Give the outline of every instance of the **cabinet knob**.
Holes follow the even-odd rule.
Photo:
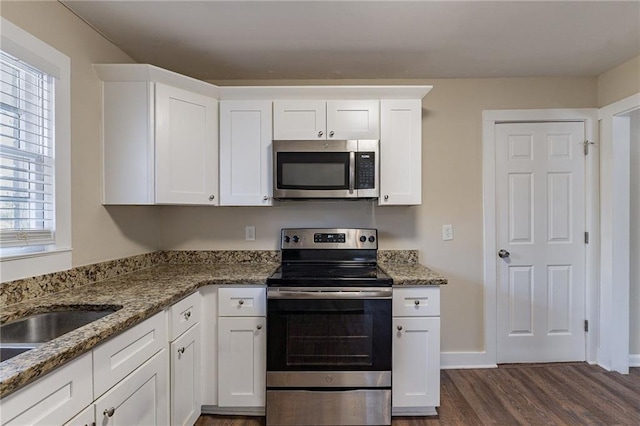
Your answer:
[[[238,303],[239,305],[243,305],[244,304],[244,300],[239,300]]]
[[[110,408],[104,410],[103,415],[110,417],[112,417],[113,416],[115,412],[115,408],[114,407],[110,407]]]
[[[420,301],[419,300],[415,300],[415,302],[414,302],[416,306],[419,305],[420,305]]]
[[[335,133],[333,132],[335,131],[330,131],[329,136],[332,137],[333,137]]]
[[[184,354],[185,350],[185,347],[181,347],[183,348],[179,348],[177,352],[180,354]]]
[[[388,195],[384,195],[384,201],[388,201],[389,197]]]
[[[324,134],[324,132],[323,131],[319,131],[318,133],[318,137],[322,137]]]
[[[210,195],[209,197],[209,201],[213,201],[215,198],[215,196],[214,195]]]
[[[262,325],[260,324],[258,324],[256,328],[258,329],[256,330],[261,330],[262,329]]]
[[[400,331],[404,328],[402,326],[398,325],[397,328],[398,331]]]
[[[269,197],[267,196],[263,196],[263,201],[268,201],[269,199]]]
[[[191,311],[188,311],[183,314],[185,320],[188,320],[189,319],[191,315]]]

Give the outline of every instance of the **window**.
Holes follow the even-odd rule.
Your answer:
[[[0,81],[0,270],[2,282],[64,270],[71,268],[70,187],[70,61],[68,57],[1,17]]]
[[[4,249],[3,254],[8,252],[43,251],[45,245],[55,244],[54,233],[55,229],[54,212],[55,201],[54,194],[54,139],[53,130],[54,98],[54,79],[49,75],[0,50],[0,246]]]

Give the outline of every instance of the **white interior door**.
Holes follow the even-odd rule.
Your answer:
[[[497,272],[497,362],[504,363],[577,361],[585,359],[585,224],[585,161],[583,152],[584,122],[555,122],[551,123],[509,123],[496,125],[496,217],[497,243],[503,257],[496,254]]]

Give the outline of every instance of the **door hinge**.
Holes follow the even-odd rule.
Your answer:
[[[589,324],[588,320],[584,320],[584,331],[587,332],[589,331]]]
[[[585,244],[589,244],[589,232],[585,232],[584,235],[584,240]]]
[[[585,140],[583,143],[583,145],[584,155],[588,155],[589,151],[589,145],[595,145],[595,142],[590,142],[592,141]]]

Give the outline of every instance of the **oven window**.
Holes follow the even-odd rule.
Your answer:
[[[277,156],[277,171],[278,189],[313,189],[320,190],[349,189],[349,154],[342,152],[325,153],[319,152],[280,152]]]
[[[290,314],[287,323],[286,366],[371,366],[373,362],[373,319],[371,314],[348,315],[338,314],[327,315],[307,314]]]

